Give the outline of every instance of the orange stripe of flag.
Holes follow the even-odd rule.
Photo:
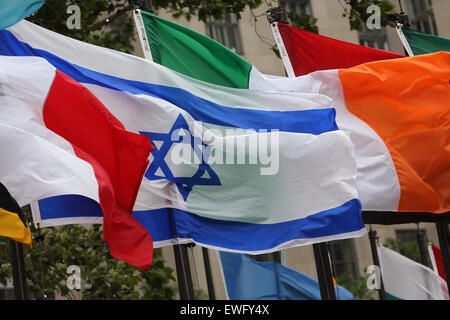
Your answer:
[[[439,213],[450,211],[450,53],[441,52],[431,54],[399,59],[374,62],[339,71],[344,93],[347,109],[372,127],[382,139],[390,152],[397,172],[401,190],[398,211],[411,212],[430,212]]]

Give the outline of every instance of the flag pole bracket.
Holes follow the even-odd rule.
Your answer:
[[[288,19],[287,13],[286,12],[283,8],[279,7],[275,8],[272,8],[267,11],[267,18],[270,24],[271,23],[278,22],[286,24],[289,24]]]

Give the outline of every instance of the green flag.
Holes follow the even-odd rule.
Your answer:
[[[182,26],[144,11],[140,11],[140,13],[136,13],[135,18],[138,25],[138,31],[141,41],[148,43],[151,54],[146,55],[146,59],[151,57],[153,61],[188,76],[207,82],[219,85],[236,88],[248,88],[249,84],[250,72],[252,68],[251,64],[232,51],[216,41],[208,37]]]
[[[401,29],[408,44],[412,51],[414,55],[418,55],[432,53],[442,51],[450,51],[450,39],[442,37],[426,34],[421,33],[417,31],[403,26]]]

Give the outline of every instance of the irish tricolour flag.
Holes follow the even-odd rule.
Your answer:
[[[259,253],[316,242],[361,236],[365,233],[355,179],[357,175],[353,144],[346,133],[338,129],[335,120],[336,110],[330,106],[331,99],[324,94],[229,88],[197,80],[145,59],[80,42],[44,29],[25,20],[0,33],[0,54],[11,56],[35,56],[44,58],[61,72],[71,77],[90,90],[128,130],[148,138],[154,148],[134,205],[133,214],[150,233],[156,246],[193,241],[205,246],[238,252]],[[70,223],[101,222],[102,213],[97,203],[83,197],[82,192],[43,199],[33,206],[34,222],[46,226]],[[79,130],[83,133],[84,123],[79,122]],[[119,165],[125,168],[131,164],[124,162]]]

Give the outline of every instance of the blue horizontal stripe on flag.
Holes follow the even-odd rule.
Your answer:
[[[259,224],[220,220],[208,218],[186,212],[181,210],[166,208],[144,211],[133,211],[133,215],[150,233],[154,242],[180,238],[191,239],[199,243],[233,250],[248,251],[259,251],[271,249],[291,240],[300,239],[311,239],[329,236],[361,230],[364,226],[361,214],[361,202],[357,199],[352,199],[341,206],[320,212],[301,219],[286,222],[270,224]],[[49,219],[79,217],[102,216],[101,208],[96,201],[77,195],[65,195],[40,200],[39,204],[42,220]]]
[[[98,202],[92,199],[79,195],[69,194],[71,195],[64,195],[51,197],[44,199],[38,201],[40,215],[42,220],[79,217],[102,217],[103,215],[102,210]]]
[[[191,239],[199,243],[233,250],[250,251],[259,251],[271,249],[289,241],[297,239],[310,239],[329,236],[361,230],[364,226],[361,214],[361,202],[357,199],[353,199],[340,206],[314,214],[304,218],[281,223],[267,224],[259,224],[220,220],[203,217],[176,209],[162,209],[147,211],[134,211],[133,215],[151,234],[153,241],[160,241],[178,238]]]
[[[47,51],[33,48],[29,45],[20,41],[10,32],[3,29],[0,33],[0,54],[11,56],[38,56],[44,58],[58,69],[79,82],[97,85],[115,90],[124,91],[134,94],[143,94],[166,100],[189,113],[195,120],[216,125],[246,129],[262,130],[260,129],[276,129],[280,131],[301,133],[318,134],[338,129],[335,119],[336,112],[334,108],[293,111],[269,111],[226,107],[196,96],[185,90],[178,88],[128,80],[93,71],[71,63]]]

